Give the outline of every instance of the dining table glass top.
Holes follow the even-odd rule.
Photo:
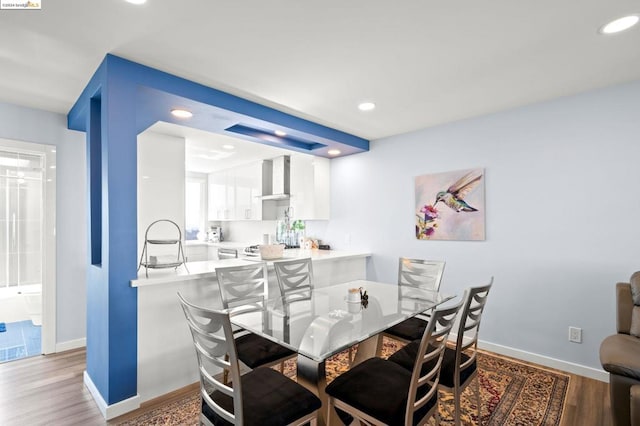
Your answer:
[[[288,294],[286,296],[267,300],[262,307],[246,307],[231,311],[231,321],[236,325],[291,349],[315,361],[320,362],[337,353],[415,315],[427,311],[452,298],[435,291],[413,288],[409,289],[393,284],[364,280],[358,280],[345,283]],[[353,303],[348,297],[349,289],[358,289],[358,293],[366,291],[367,300],[361,300],[359,294]]]

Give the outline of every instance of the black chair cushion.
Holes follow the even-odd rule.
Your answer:
[[[253,369],[263,365],[272,363],[280,359],[295,355],[294,352],[276,343],[252,333],[247,334],[239,337],[235,340],[237,353],[240,360],[250,368]]]
[[[398,337],[407,341],[417,340],[421,339],[427,326],[427,322],[419,318],[415,317],[412,317],[396,325],[391,327],[384,332],[386,333]]]
[[[411,373],[399,365],[379,358],[372,358],[365,361],[333,380],[326,388],[327,394],[350,405],[359,410],[364,412],[389,425],[399,425],[404,424],[406,406],[411,378]],[[416,424],[437,402],[437,391],[428,402],[415,413],[413,423]],[[427,385],[418,390],[418,398],[425,395],[429,389]],[[344,421],[344,414],[339,411],[340,416]]]
[[[419,347],[420,341],[413,341],[402,348],[388,358],[389,361],[397,363],[411,372],[415,363]],[[455,350],[446,347],[440,371],[440,384],[449,388],[454,388],[455,362]],[[477,364],[475,360],[464,370],[460,372],[460,384],[464,383],[476,370]],[[436,361],[435,359],[423,365],[423,371],[433,368]],[[462,352],[461,359],[462,363],[466,362],[470,357]]]
[[[309,414],[321,407],[321,402],[312,392],[272,369],[268,368],[260,368],[251,371],[241,376],[244,419],[244,425],[269,426],[279,426],[288,424]],[[226,410],[233,413],[233,399],[229,396],[218,391],[214,391],[210,396],[214,401]],[[232,425],[221,417],[203,401],[202,406],[202,413],[215,425]]]

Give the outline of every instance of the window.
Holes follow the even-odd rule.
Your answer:
[[[206,210],[207,178],[206,174],[190,173],[186,176],[185,199],[185,240],[204,240],[206,236]]]

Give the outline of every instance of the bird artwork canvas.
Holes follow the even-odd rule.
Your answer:
[[[424,175],[415,178],[415,230],[416,238],[422,240],[485,240],[485,213],[484,168],[472,169]]]

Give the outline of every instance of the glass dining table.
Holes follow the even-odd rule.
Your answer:
[[[357,350],[352,365],[357,364],[380,353],[382,342],[380,333],[392,326],[418,314],[430,310],[454,297],[427,290],[402,287],[398,285],[365,280],[359,280],[288,294],[284,297],[269,299],[257,309],[232,311],[231,322],[236,325],[297,352],[297,381],[318,395],[323,404],[318,424],[326,424],[326,377],[325,362],[331,356],[357,344]],[[348,297],[349,290],[358,289],[356,298]],[[366,292],[366,298],[361,299],[360,294]]]

